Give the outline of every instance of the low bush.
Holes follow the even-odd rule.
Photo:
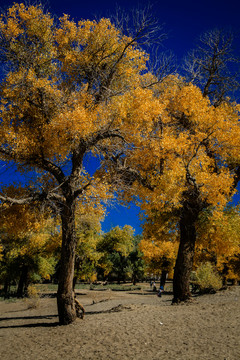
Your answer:
[[[221,288],[222,286],[222,280],[220,276],[216,271],[211,263],[208,262],[203,264],[196,270],[195,277],[196,275],[195,282],[199,288],[201,293],[206,293],[215,292]]]
[[[27,305],[29,309],[34,309],[38,308],[40,299],[40,295],[38,290],[36,286],[32,285],[29,285],[27,291],[27,300],[26,298]]]

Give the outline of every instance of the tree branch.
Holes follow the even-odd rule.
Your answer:
[[[17,155],[12,151],[1,146],[0,149],[0,154],[4,155],[8,160],[12,160],[16,162],[22,161],[20,162],[26,163],[30,166],[34,166],[42,170],[48,171],[49,172],[55,177],[59,184],[63,184],[66,179],[66,177],[60,167],[48,160],[42,157],[26,157],[21,154]]]
[[[74,199],[76,199],[79,195],[83,194],[84,191],[91,185],[91,181],[89,181],[89,182],[79,189],[74,192]]]
[[[6,195],[0,195],[0,200],[3,202],[8,203],[12,205],[17,204],[15,205],[20,205],[29,204],[33,202],[55,201],[62,202],[64,201],[64,198],[60,194],[52,193],[51,191],[49,192],[35,193],[30,196],[25,197],[21,198],[13,198]]]
[[[122,140],[124,142],[126,142],[124,138],[120,133],[120,130],[118,129],[112,129],[107,128],[100,131],[99,131],[90,138],[87,142],[87,148],[91,148],[91,147],[96,145],[99,141],[106,139],[113,138],[118,138]]]

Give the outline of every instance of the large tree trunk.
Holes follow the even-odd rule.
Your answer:
[[[192,270],[195,247],[196,237],[195,224],[185,224],[182,220],[180,223],[180,243],[176,262],[174,271],[173,286],[173,291],[174,295],[173,302],[177,303],[181,301],[184,301],[190,298],[191,294],[189,289],[190,281],[190,275]]]
[[[190,277],[193,266],[194,255],[195,251],[196,235],[196,222],[198,218],[200,212],[202,208],[202,204],[198,197],[198,193],[192,192],[190,196],[188,192],[186,192],[186,197],[182,209],[180,220],[180,241],[179,248],[174,271],[173,286],[173,295],[174,293],[173,303],[177,303],[183,301],[185,301],[189,299],[191,295],[189,287],[190,283]]]
[[[57,298],[59,321],[61,325],[66,325],[71,323],[75,321],[76,317],[75,301],[74,297],[73,284],[75,253],[76,242],[75,237],[75,205],[74,201],[68,201],[64,206],[61,213],[62,225],[62,242],[61,257],[60,266],[59,281]]]

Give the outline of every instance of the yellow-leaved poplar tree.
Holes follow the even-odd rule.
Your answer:
[[[44,212],[35,203],[31,204],[15,204],[11,206],[5,204],[0,213],[1,225],[0,229],[1,237],[0,241],[3,251],[1,266],[1,279],[4,283],[4,292],[6,296],[12,280],[18,283],[17,292],[17,297],[22,297],[26,291],[34,276],[40,279],[49,279],[54,272],[57,260],[56,256],[59,252],[61,245],[61,239],[60,234],[57,228],[57,224],[56,219],[51,216],[50,212]],[[13,195],[13,188],[10,186],[7,192]],[[20,193],[20,188],[18,188],[18,196]]]
[[[210,262],[214,264],[221,275],[225,284],[228,279],[231,280],[236,281],[240,279],[239,263],[240,253],[240,233],[239,229],[240,223],[239,207],[227,206],[222,213],[216,217],[214,213],[212,215],[203,213],[200,217],[197,228],[197,232],[199,237],[199,241],[197,245],[195,260],[195,266],[202,262]]]
[[[105,208],[101,203],[99,198],[95,198],[96,201],[89,204],[83,204],[79,203],[78,206],[76,216],[76,235],[77,243],[76,247],[75,266],[74,276],[73,283],[73,287],[75,287],[76,281],[79,279],[92,282],[92,281],[96,280],[96,268],[101,255],[97,250],[97,245],[101,238],[101,222],[105,215]]]
[[[147,270],[149,274],[153,274],[158,276],[161,275],[160,281],[160,285],[164,287],[167,277],[167,273],[169,278],[173,278],[173,269],[175,264],[179,242],[179,236],[176,218],[174,218],[172,212],[162,211],[160,212],[153,209],[147,215],[143,224],[143,239],[140,244],[140,247],[147,265]]]
[[[141,206],[147,218],[152,219],[154,213],[162,214],[167,213],[177,220],[180,242],[175,266],[173,283],[174,297],[173,302],[185,301],[190,297],[189,286],[190,275],[192,268],[197,236],[196,229],[197,222],[202,211],[208,209],[213,212],[215,217],[219,216],[235,191],[236,185],[239,179],[239,149],[240,137],[239,114],[239,105],[226,99],[216,106],[203,94],[201,89],[191,83],[187,83],[179,77],[169,76],[153,88],[154,93],[159,102],[160,110],[158,118],[153,127],[144,148],[131,153],[128,158],[118,166],[124,172],[132,175],[132,181],[139,180],[135,185],[136,192],[142,199]]]
[[[83,20],[75,22],[66,15],[56,20],[50,13],[44,12],[40,5],[30,6],[15,3],[0,18],[0,62],[4,70],[0,87],[0,153],[1,161],[14,162],[22,172],[36,171],[41,177],[24,197],[14,198],[2,194],[0,199],[5,202],[21,204],[32,201],[46,202],[60,214],[62,226],[62,241],[61,264],[57,299],[60,324],[71,324],[76,318],[74,295],[72,285],[73,281],[76,240],[75,233],[75,213],[78,200],[83,204],[97,197],[105,201],[109,196],[109,188],[103,172],[84,169],[84,160],[89,156],[98,156],[97,170],[102,154],[117,153],[141,144],[145,135],[151,128],[151,124],[160,112],[160,104],[150,88],[144,86],[144,73],[148,55],[137,46],[137,41],[145,36],[149,24],[141,26],[135,37],[126,36],[106,18],[97,21]]]

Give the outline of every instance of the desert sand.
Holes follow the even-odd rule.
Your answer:
[[[54,294],[41,298],[36,308],[32,308],[31,300],[0,301],[0,360],[38,360],[42,359],[53,360],[59,359],[72,360],[105,360],[109,359],[116,360],[128,359],[137,360],[209,360],[213,359],[224,360],[240,360],[240,285],[214,294],[194,297],[191,302],[180,305],[171,305],[172,294],[165,293],[160,299],[149,289],[124,292],[108,290],[104,291],[78,290],[77,299],[85,306],[86,314],[83,320],[79,319],[73,324],[66,326],[58,326],[56,299]]]

